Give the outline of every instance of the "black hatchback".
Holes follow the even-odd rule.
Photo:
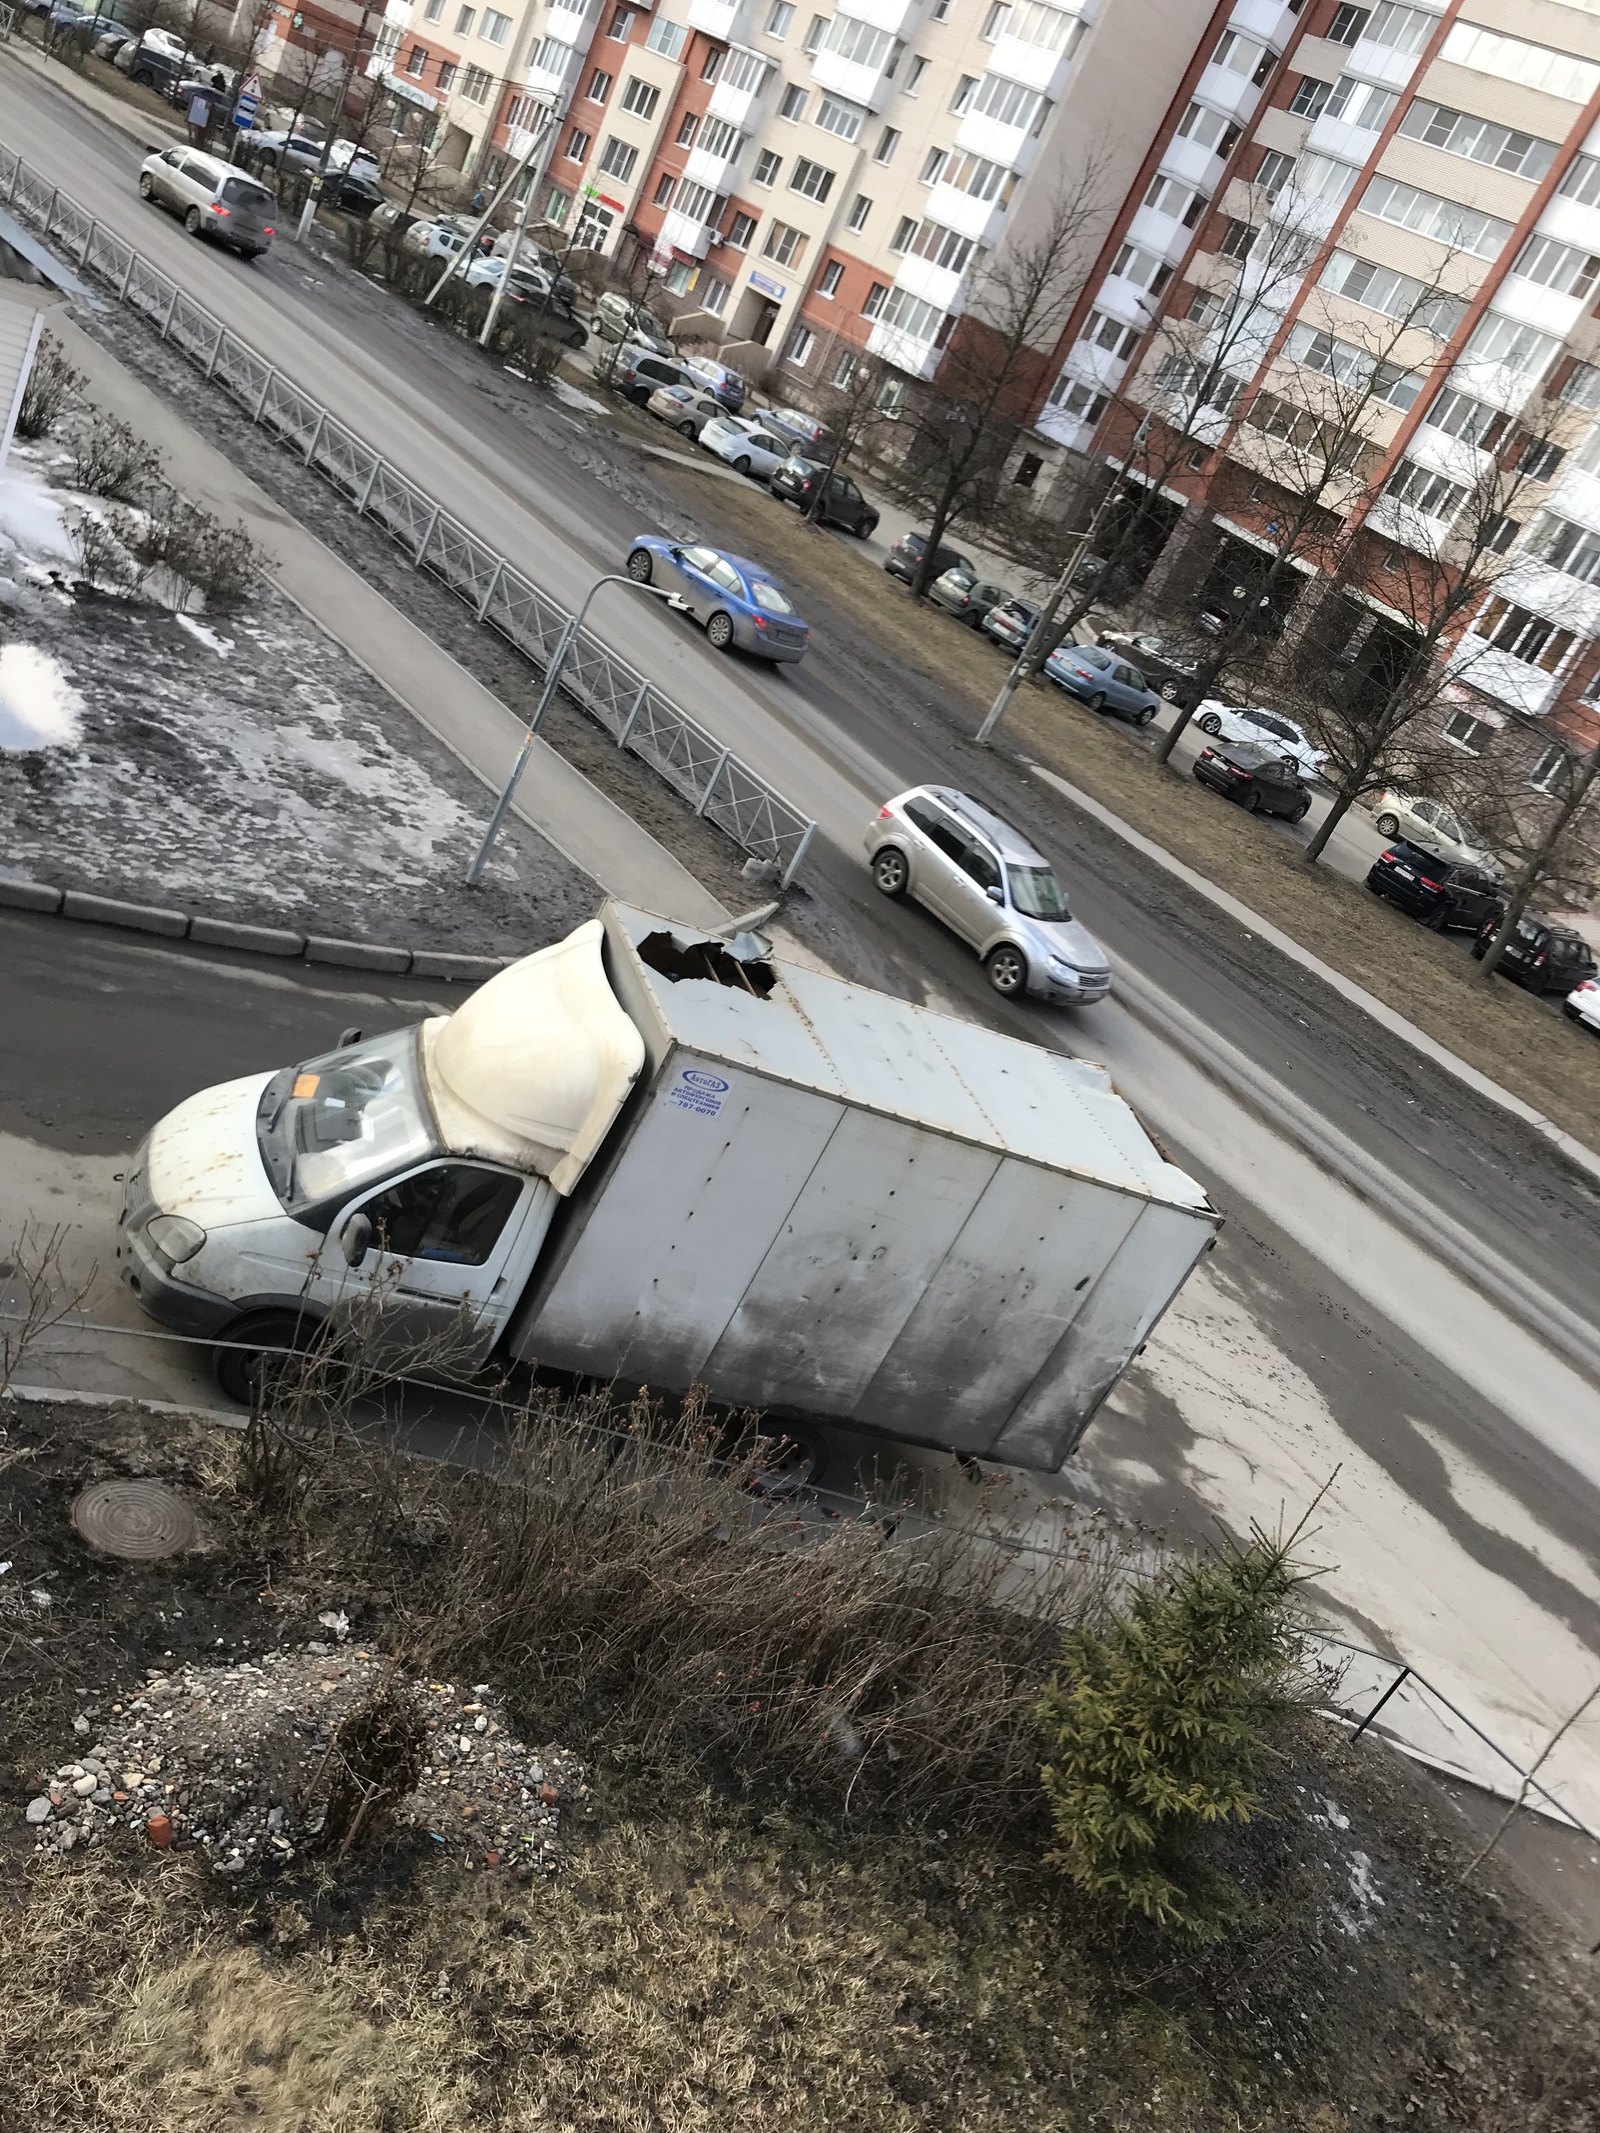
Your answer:
[[[1294,767],[1272,751],[1247,743],[1221,742],[1203,749],[1193,765],[1193,775],[1199,782],[1257,813],[1274,814],[1296,823],[1302,819],[1310,807],[1310,792]]]
[[[1391,845],[1370,868],[1365,883],[1371,892],[1393,903],[1436,931],[1492,929],[1506,908],[1496,878],[1477,866],[1452,862],[1418,844],[1402,840]]]
[[[1575,932],[1537,915],[1524,915],[1516,924],[1496,966],[1498,972],[1538,994],[1557,993],[1566,996],[1583,981],[1600,975],[1600,968],[1587,942]],[[1501,916],[1499,912],[1485,925],[1471,948],[1475,958],[1482,959]]]
[[[809,510],[819,482],[827,485],[819,516],[824,524],[837,525],[857,537],[867,538],[878,526],[879,514],[851,479],[796,455],[774,470],[768,481],[772,495]]]
[[[917,569],[928,549],[927,536],[910,531],[893,544],[883,564],[885,571],[908,584],[913,582]],[[966,557],[953,548],[941,546],[937,552],[929,580],[954,567],[976,569]]]

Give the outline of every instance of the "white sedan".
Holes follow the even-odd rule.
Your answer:
[[[721,414],[706,421],[700,433],[700,443],[741,473],[764,481],[793,455],[793,441],[764,428],[756,418]]]
[[[1600,1034],[1600,980],[1586,979],[1579,983],[1567,997],[1564,1003],[1564,1012],[1566,1016]]]
[[[1328,759],[1326,751],[1316,749],[1302,729],[1295,722],[1278,713],[1264,709],[1233,706],[1216,699],[1207,699],[1198,706],[1194,719],[1200,730],[1212,736],[1251,743],[1274,751],[1309,781],[1318,778]]]

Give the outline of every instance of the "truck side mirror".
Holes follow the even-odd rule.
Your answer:
[[[346,1219],[339,1233],[339,1245],[347,1264],[354,1270],[363,1264],[371,1244],[373,1232],[371,1220],[366,1214],[358,1212]]]

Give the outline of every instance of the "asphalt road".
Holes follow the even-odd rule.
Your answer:
[[[1123,1087],[1230,1214],[1224,1244],[1094,1430],[1072,1484],[1183,1531],[1302,1506],[1339,1464],[1337,1613],[1353,1628],[1403,1645],[1531,1745],[1592,1671],[1600,1640],[1600,1580],[1593,1563],[1600,1403],[1530,1330],[1448,1274],[1385,1218],[1381,1194],[1354,1194],[1249,1108],[1161,1041],[1164,1001],[1185,1009],[1326,1121],[1330,1147],[1346,1139],[1577,1312],[1592,1312],[1600,1266],[1596,1189],[1535,1137],[1429,1065],[1042,789],[1017,762],[971,750],[936,687],[898,672],[838,614],[814,613],[815,649],[803,668],[778,673],[712,656],[697,635],[619,590],[607,618],[620,646],[812,814],[824,830],[793,924],[841,972],[1108,1062]],[[0,59],[0,136],[136,243],[505,552],[570,600],[618,559],[651,497],[648,478],[629,483],[574,419],[532,400],[369,285],[283,247],[254,268],[197,243],[133,194],[137,153],[126,137]],[[364,988],[10,919],[0,929],[0,1205],[41,1208],[110,1191],[113,1166],[151,1119],[196,1085],[324,1046]],[[917,911],[883,906],[861,866],[860,831],[883,794],[932,776],[968,786],[1023,824],[1053,858],[1141,1004],[1057,1016],[995,1002],[971,957]],[[708,482],[704,524],[713,532],[716,484]]]

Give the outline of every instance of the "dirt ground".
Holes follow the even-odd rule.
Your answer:
[[[333,1609],[372,1652],[384,1651],[405,1556],[376,1501],[354,1487],[291,1542],[253,1517],[234,1432],[134,1410],[19,1404],[6,1413],[0,1463],[7,1729],[0,1769],[1,2122],[43,2133],[105,2123],[129,2133],[196,2133],[245,2122],[281,2133],[317,2128],[695,2133],[1008,2133],[1161,2126],[1165,2133],[1350,2133],[1403,2125],[1447,2133],[1589,2133],[1600,2121],[1596,2012],[1552,1950],[1557,1936],[1485,1867],[1473,1877],[1412,1769],[1307,1717],[1285,1731],[1261,1819],[1230,1834],[1213,1861],[1246,1895],[1244,1919],[1222,1942],[1196,1951],[1116,1923],[1040,1869],[1035,1836],[957,1838],[938,1828],[854,1827],[797,1799],[735,1797],[708,1768],[640,1767],[610,1742],[563,1831],[558,1870],[526,1881],[404,1829],[342,1865],[313,1849],[247,1886],[215,1876],[197,1855],[121,1827],[65,1856],[37,1850],[22,1811],[41,1779],[151,1677],[182,1681],[184,1665],[242,1670],[316,1637]],[[71,1531],[68,1509],[86,1482],[131,1475],[162,1478],[191,1498],[203,1538],[189,1553],[142,1565],[93,1556]],[[517,1673],[489,1685],[525,1739],[541,1738],[539,1701]]]

